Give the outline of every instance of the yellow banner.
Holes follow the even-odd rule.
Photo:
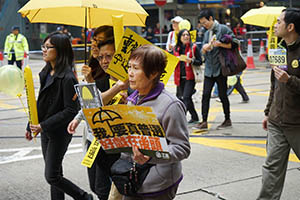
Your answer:
[[[87,151],[85,156],[84,157],[84,158],[81,163],[82,165],[87,167],[90,168],[91,168],[94,162],[94,161],[96,158],[101,146],[99,142],[94,138],[90,146],[89,147],[88,151]]]
[[[268,32],[268,50],[273,49],[277,49],[277,45],[278,39],[276,35],[275,37],[275,32],[274,28],[276,27],[274,27],[277,21],[277,20],[275,17],[271,27],[270,28]]]
[[[126,81],[128,78],[128,64],[129,58],[132,52],[133,51],[140,46],[147,44],[151,44],[151,43],[143,38],[133,31],[131,29],[127,28],[118,47],[117,51],[116,51],[107,71],[107,73],[121,81]],[[165,84],[167,83],[170,77],[174,71],[176,66],[179,61],[179,59],[171,54],[163,50],[162,51],[166,54],[167,58],[167,62],[166,71],[162,74],[161,79],[161,81]]]
[[[26,92],[28,109],[29,115],[29,123],[34,125],[38,125],[39,123],[38,121],[37,106],[35,95],[35,93],[33,81],[31,68],[27,65],[24,69],[24,76]],[[34,133],[33,133],[34,137],[38,134]]]
[[[197,31],[195,30],[191,30],[193,31],[188,31],[190,32],[191,40],[194,44],[196,41]]]
[[[145,155],[154,156],[158,158],[169,159],[168,146],[165,138],[165,134],[151,107],[120,105],[112,105],[98,108],[82,109],[88,122],[93,131],[93,134],[99,141],[104,150],[115,153],[117,152],[130,151],[132,146],[137,146]]]

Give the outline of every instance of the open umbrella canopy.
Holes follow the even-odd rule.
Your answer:
[[[281,13],[284,8],[285,10],[285,7],[278,7],[264,6],[264,7],[252,9],[245,13],[241,18],[245,24],[256,25],[254,26],[270,27],[274,21]]]
[[[30,0],[27,4],[18,11],[23,17],[27,17],[31,23],[49,23],[62,24],[85,27],[90,28],[95,28],[104,25],[113,25],[112,19],[112,15],[123,15],[123,24],[126,26],[145,26],[145,21],[148,14],[140,5],[136,0]],[[87,21],[85,25],[85,17],[87,17]]]

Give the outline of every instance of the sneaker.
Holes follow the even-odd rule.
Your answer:
[[[208,125],[207,122],[200,122],[202,123],[198,123],[195,127],[195,128],[203,130],[207,130],[208,129]]]
[[[231,120],[229,119],[225,120],[224,121],[221,125],[217,126],[217,128],[215,129],[220,130],[228,128],[231,128],[232,126]]]
[[[190,119],[188,122],[188,124],[194,124],[198,122],[198,120]]]
[[[216,99],[216,102],[221,103],[221,101],[218,97],[218,99]]]

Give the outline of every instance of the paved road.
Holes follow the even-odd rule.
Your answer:
[[[265,140],[266,132],[262,130],[261,123],[263,116],[263,110],[268,97],[270,69],[261,64],[254,70],[246,70],[243,76],[243,83],[250,97],[250,102],[246,104],[240,104],[241,98],[238,94],[232,94],[230,98],[233,128],[225,130],[216,130],[216,126],[223,121],[223,116],[221,104],[212,99],[209,120],[209,132],[198,132],[190,127],[190,139],[192,146],[192,153],[188,160],[183,161],[184,180],[180,185],[176,200],[211,200],[215,199],[238,200],[254,200],[258,193],[261,181],[261,167],[265,158]],[[0,92],[0,200],[39,200],[49,199],[49,186],[45,181],[43,175],[44,164],[42,159],[39,139],[28,143],[23,137],[27,118],[19,99],[10,97]],[[81,142],[82,124],[71,144],[64,161],[64,174],[83,188],[89,191],[86,169],[80,163],[83,157]],[[300,199],[299,161],[292,152],[290,159],[284,191],[282,196],[282,200],[289,200]],[[35,88],[39,88],[37,75],[44,63],[39,60],[30,60],[30,65],[33,69]],[[201,113],[200,104],[202,84],[197,84],[197,93],[193,96],[198,113]],[[172,78],[166,87],[169,91],[176,93]],[[22,101],[26,105],[26,100],[23,93]]]

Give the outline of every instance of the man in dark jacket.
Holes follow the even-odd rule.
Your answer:
[[[283,189],[287,166],[291,147],[300,160],[300,103],[300,47],[300,9],[289,8],[282,11],[275,26],[275,32],[276,36],[281,37],[284,41],[287,53],[287,66],[272,66],[273,68],[271,76],[271,88],[267,105],[265,111],[265,118],[263,121],[263,129],[268,130],[267,147],[267,157],[265,163],[262,168],[262,187],[257,200],[279,200]]]

